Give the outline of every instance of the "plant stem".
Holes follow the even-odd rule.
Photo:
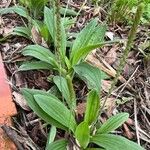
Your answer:
[[[125,50],[124,50],[122,58],[121,58],[119,67],[116,73],[116,75],[111,86],[102,106],[101,110],[100,114],[101,113],[105,105],[107,100],[111,94],[114,87],[117,82],[120,75],[123,69],[126,62],[126,60],[128,56],[128,54],[130,51],[135,37],[138,26],[138,25],[140,22],[141,17],[143,13],[144,4],[142,3],[138,6],[137,11],[135,15],[135,18],[131,29],[128,36],[128,39]]]
[[[72,107],[74,111],[76,107],[76,97],[73,85],[71,77],[68,75],[66,76],[67,84],[69,89],[70,97],[71,105],[71,109]]]

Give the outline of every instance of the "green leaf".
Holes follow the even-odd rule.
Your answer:
[[[16,27],[12,30],[14,31],[10,34],[15,35],[22,36],[26,38],[31,40],[31,29],[28,27]]]
[[[49,145],[46,149],[47,150],[67,150],[67,144],[68,144],[67,140],[63,139],[59,140],[58,140],[50,144]]]
[[[46,25],[43,24],[43,26],[41,25],[39,30],[42,37],[43,37],[45,41],[50,43],[51,35],[50,37],[49,32]]]
[[[14,7],[5,8],[1,8],[0,11],[0,15],[3,15],[9,13],[14,13],[14,12],[23,17],[27,19],[31,19],[31,17],[30,17],[26,8],[21,6],[12,6]]]
[[[35,0],[30,0],[29,3],[30,1],[29,9],[30,7],[30,11],[31,9],[35,18],[39,18],[37,17],[40,16],[42,13],[44,7],[48,1],[49,0],[37,0],[39,1]]]
[[[88,45],[98,44],[104,41],[104,39],[106,31],[106,25],[97,25],[95,28],[94,32],[91,38],[90,37],[90,42],[89,40]]]
[[[102,147],[106,150],[145,150],[137,144],[123,137],[117,135],[105,134],[97,134],[93,137],[92,138],[90,142],[94,143],[100,146],[101,147]]]
[[[54,28],[55,30],[54,24],[55,26],[54,19],[55,21],[53,14],[53,10],[48,8],[49,7],[45,7],[44,10],[44,21],[52,38],[54,41],[54,36],[55,38],[54,33]]]
[[[27,102],[30,108],[41,118],[48,123],[53,125],[59,128],[67,131],[68,129],[57,121],[55,120],[43,111],[39,106],[35,100],[34,97],[35,94],[45,95],[50,96],[56,98],[56,97],[51,94],[44,91],[32,89],[23,88],[22,90],[21,88],[21,91]]]
[[[48,1],[49,0],[37,0],[39,1],[35,0],[19,0],[19,2],[20,4],[25,6],[25,7],[29,9],[30,13],[31,14],[32,14],[34,18],[39,18],[43,13],[42,12],[44,7]]]
[[[35,100],[38,104],[43,110],[46,114],[47,114],[52,118],[64,126],[68,128],[72,131],[74,132],[76,126],[76,122],[74,116],[73,116],[71,111],[69,110],[68,109],[62,102],[55,97],[50,96],[46,96],[37,94],[38,95],[34,95]]]
[[[29,7],[30,1],[25,0],[27,1],[23,0],[19,0],[19,4],[23,5],[27,5],[25,6]]]
[[[61,97],[60,92],[58,90],[57,86],[56,85],[52,86],[49,90],[49,94],[50,93],[56,96],[57,97]],[[52,77],[48,77],[47,79],[51,84],[52,82]]]
[[[104,150],[106,149],[100,148],[87,148],[84,150]]]
[[[115,40],[113,41],[108,41],[99,43],[86,46],[82,48],[77,51],[76,52],[74,55],[72,61],[71,59],[72,63],[72,66],[76,65],[82,58],[86,58],[84,57],[88,55],[88,53],[97,48],[99,48],[103,46],[108,44],[109,45],[114,43],[118,43],[122,41],[120,40]]]
[[[111,117],[112,118],[110,118],[103,124],[102,125],[98,130],[97,133],[102,133],[100,134],[104,133],[108,133],[113,131],[123,124],[129,117],[129,114],[127,113],[120,113],[116,115]]]
[[[90,139],[90,130],[87,122],[81,122],[77,127],[75,132],[75,136],[79,143],[82,148],[86,148],[88,146]]]
[[[49,64],[41,61],[35,61],[33,62],[26,62],[22,64],[19,68],[19,71],[35,70],[43,69],[47,70],[51,70],[52,68],[53,67]]]
[[[54,143],[55,136],[56,138],[57,130],[55,126],[51,126],[51,128],[49,132],[46,146],[46,148],[47,150],[49,146],[53,141]]]
[[[68,30],[73,26],[71,25],[74,25],[76,21],[76,18],[73,18],[71,19],[67,17],[63,18],[62,17],[63,26],[64,24],[65,30],[69,31]],[[68,34],[69,34],[69,33],[68,32]],[[68,36],[69,38],[69,35]],[[68,41],[67,40],[67,42],[68,42]]]
[[[63,16],[63,14],[70,16],[77,16],[77,12],[72,9],[66,8],[68,9],[61,7],[60,12]]]
[[[61,18],[61,27],[60,38],[61,38],[60,45],[60,49],[61,47],[60,51],[61,49],[60,53],[63,61],[65,62],[66,50],[67,41],[66,38],[67,40],[64,24],[63,26],[63,21]]]
[[[70,95],[67,82],[65,78],[60,76],[55,76],[53,79],[54,83],[55,83],[59,90],[62,94],[62,95],[65,99],[68,105],[70,106],[71,105],[70,96]]]
[[[26,56],[31,56],[38,59],[42,61],[50,64],[51,65],[56,67],[55,63],[56,63],[55,57],[54,55],[50,50],[39,45],[30,45],[26,47],[22,50],[23,55]]]
[[[97,68],[93,66],[90,65],[90,64],[83,62],[84,63],[80,63],[79,65],[74,66],[75,73],[76,72],[79,76],[79,77],[85,81],[86,83],[87,81],[88,87],[89,89],[93,89],[97,90],[98,94],[100,92],[101,86],[101,80],[106,78],[106,77],[105,73],[101,71]]]
[[[68,69],[68,70],[72,68],[71,65],[70,61],[66,56],[65,58],[65,62]]]
[[[94,19],[87,25],[86,26],[86,27],[82,29],[80,33],[78,35],[75,41],[74,42],[71,53],[71,58],[75,55],[76,51],[77,51],[82,48],[86,46],[91,38],[92,35],[97,24],[97,20],[95,19]]]
[[[90,45],[86,46],[82,48],[77,51],[76,52],[71,60],[72,66],[76,65],[81,59],[86,57],[88,54],[88,53],[97,48],[99,48],[105,45],[105,44],[109,44],[109,42],[102,42],[102,43]]]
[[[96,120],[98,116],[100,106],[100,102],[99,98],[100,99],[98,94],[97,91],[93,90],[88,94],[87,101],[85,114],[84,121],[87,122],[90,126],[95,120],[96,122]]]
[[[43,21],[35,20],[33,20],[33,24],[35,27],[36,28],[37,28],[40,34],[43,38],[48,44],[49,46],[51,39],[51,35],[49,33],[48,29],[46,25]]]
[[[103,26],[97,25],[97,20],[95,19],[93,19],[79,34],[74,42],[70,56],[70,59],[72,63],[72,66],[76,64],[92,50],[99,47],[103,46],[103,42],[106,30],[106,26]]]

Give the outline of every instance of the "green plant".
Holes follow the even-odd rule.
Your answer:
[[[43,1],[39,0],[37,4],[35,0],[27,1],[29,0],[21,0],[21,1],[23,4],[23,6],[14,6],[7,8],[2,8],[0,9],[0,13],[1,15],[9,13],[15,13],[22,17],[23,17],[24,22],[26,22],[28,23],[23,26],[15,27],[10,35],[15,35],[24,37],[30,40],[34,43],[39,44],[41,44],[43,39],[45,43],[49,46],[54,42],[53,39],[54,38],[50,36],[53,35],[48,33],[52,31],[47,31],[49,30],[48,26],[51,26],[51,29],[56,27],[52,27],[54,26],[53,17],[54,13],[53,9],[49,9],[49,8],[45,6],[45,4],[47,1],[48,0]],[[75,19],[70,17],[74,16],[73,17],[77,15],[77,14],[74,10],[66,9],[62,7],[60,8],[60,12],[63,16],[65,14],[66,17],[61,19],[62,23],[63,21],[62,25],[64,26],[65,30],[69,30],[69,29],[73,23],[74,25]],[[34,37],[40,40],[41,42],[35,41]],[[39,19],[41,18],[37,16],[41,16],[41,11],[42,13],[42,17],[45,19]],[[24,4],[28,3],[27,4],[27,5]],[[31,8],[34,7],[33,9]],[[37,15],[32,15],[35,14]],[[33,17],[36,16],[38,17]]]
[[[112,6],[109,19],[110,19],[110,21],[114,23],[123,22],[128,19],[129,19],[129,14],[130,14],[132,9],[138,5],[138,0],[115,0],[112,5]]]
[[[59,1],[56,2],[58,3],[54,3],[55,11],[54,15],[57,15],[53,17],[53,22],[49,21],[51,20],[50,15],[46,17],[46,23],[50,34],[54,42],[55,51],[51,51],[48,49],[38,45],[29,45],[23,49],[23,56],[30,56],[35,57],[36,61],[25,63],[20,66],[19,71],[41,69],[54,70],[56,73],[53,79],[54,82],[62,96],[61,100],[51,93],[33,89],[29,89],[25,88],[21,90],[24,96],[32,110],[40,117],[49,124],[53,125],[49,135],[49,137],[46,148],[48,150],[62,150],[66,150],[69,143],[69,138],[74,139],[74,143],[73,143],[75,147],[80,147],[80,149],[90,150],[91,149],[118,150],[122,149],[123,150],[142,150],[143,148],[136,144],[120,136],[111,134],[111,132],[118,128],[120,126],[128,119],[129,115],[126,113],[120,113],[108,119],[105,123],[101,124],[99,121],[99,112],[101,109],[100,97],[101,83],[102,79],[106,78],[106,75],[97,68],[92,66],[84,61],[87,54],[94,49],[102,46],[108,43],[113,43],[111,42],[104,42],[104,37],[106,29],[106,25],[99,25],[97,19],[90,20],[90,22],[77,36],[70,51],[69,57],[66,53],[66,42],[67,44],[66,33],[63,25],[63,21],[61,23]],[[76,119],[76,109],[77,101],[75,92],[73,84],[73,79],[75,75],[77,75],[86,82],[89,90],[88,95],[86,99],[86,109],[83,120],[78,124]],[[68,138],[55,141],[54,140],[56,133],[56,127],[63,130],[68,133]],[[137,26],[140,17],[139,13],[141,9],[141,5],[137,12],[137,16],[135,20]],[[128,47],[129,49],[131,45],[135,34],[131,31],[134,35],[129,38]]]
[[[96,123],[97,118],[99,110],[100,101],[99,100],[99,96],[95,90],[90,91],[87,98],[87,103],[85,115],[84,119],[78,126],[75,120],[74,116],[70,110],[57,98],[53,95],[49,93],[38,90],[25,89],[21,89],[29,105],[37,114],[40,117],[48,123],[52,124],[57,127],[62,129],[69,133],[72,138],[74,138],[73,137],[77,139],[81,148],[86,149],[87,147],[91,148],[90,143],[94,143],[99,146],[107,150],[125,149],[138,150],[142,149],[141,147],[130,141],[122,137],[115,135],[109,134],[117,128],[124,122],[128,119],[128,114],[126,113],[121,113],[114,116],[107,120],[106,122],[96,129],[96,127],[100,123]],[[50,148],[47,149],[50,150],[52,146],[54,150],[60,149],[58,148],[63,146],[62,150],[65,150],[69,141],[66,139],[58,141],[54,142],[52,142],[46,146]],[[94,134],[95,130],[97,132]]]
[[[48,0],[37,0],[39,1],[35,0],[19,0],[19,3],[24,6],[28,9],[29,9],[30,17],[31,15],[34,19],[38,19],[41,15],[42,16],[43,11],[44,7],[48,2]]]
[[[141,22],[144,23],[149,23],[150,19],[150,0],[146,0],[144,1],[145,5],[144,12],[143,13],[143,17],[141,18]]]
[[[110,12],[109,20],[114,23],[121,23],[128,22],[128,24],[132,23],[134,14],[136,13],[137,6],[141,3],[142,3],[146,6],[144,6],[143,15],[141,18],[141,23],[145,24],[146,22],[147,24],[150,18],[149,9],[150,11],[150,1],[148,0],[114,0],[114,3],[113,1],[112,6]]]

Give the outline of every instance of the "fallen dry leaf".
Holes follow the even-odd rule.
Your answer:
[[[106,32],[106,36],[111,40],[115,39],[114,38],[114,33],[112,32]]]
[[[86,107],[86,103],[84,101],[83,103],[79,103],[77,107],[77,115],[79,115],[83,116],[83,115],[85,112]]]
[[[25,79],[21,73],[22,72],[17,72],[17,74],[16,72],[14,76],[15,78],[15,85],[20,88],[24,86],[25,84]]]
[[[3,36],[5,37],[9,35],[9,34],[13,32],[13,27],[3,27]]]
[[[7,53],[7,52],[10,48],[10,47],[9,43],[5,43],[1,45],[4,47],[2,48],[4,49],[2,49],[5,54]]]
[[[112,82],[108,80],[102,80],[101,86],[103,91],[104,90],[106,92],[108,92],[111,87],[111,84]]]
[[[15,90],[12,94],[14,98],[14,100],[16,103],[18,105],[22,108],[27,111],[30,111],[31,110],[27,104],[27,103],[23,96],[17,92]]]
[[[99,14],[100,12],[100,7],[99,6],[95,8],[93,14],[93,16],[95,16]]]
[[[127,118],[129,119],[125,122],[129,125],[134,125],[134,121],[130,118]]]
[[[105,61],[111,65],[116,61],[117,57],[116,49],[117,51],[116,47],[112,47],[107,53],[105,57],[104,56]]]
[[[43,43],[42,42],[42,38],[37,29],[33,26],[31,30],[32,38],[34,43],[39,44]]]
[[[10,5],[11,1],[12,0],[1,0],[0,4],[0,8],[6,8]]]
[[[125,65],[123,70],[123,74],[124,76],[129,78],[134,72],[138,65],[137,63],[136,65],[134,64],[135,60],[131,59],[128,59],[126,64]]]
[[[126,135],[128,139],[132,139],[133,138],[133,134],[125,123],[123,125],[125,133],[125,137]]]
[[[107,115],[110,116],[112,115],[114,110],[116,107],[116,103],[115,99],[117,99],[115,97],[111,97],[107,99],[105,104],[104,109],[107,110]],[[103,105],[105,99],[106,98],[102,99],[101,105]]]

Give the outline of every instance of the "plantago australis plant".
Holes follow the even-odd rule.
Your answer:
[[[46,24],[53,40],[56,51],[51,51],[48,49],[39,45],[30,45],[24,48],[22,52],[24,56],[30,56],[36,59],[36,61],[28,62],[25,63],[20,66],[20,71],[40,69],[54,70],[56,74],[53,78],[54,83],[61,94],[64,101],[60,99],[55,95],[51,93],[40,90],[24,88],[21,90],[28,104],[34,112],[46,122],[51,125],[51,128],[46,148],[46,150],[65,150],[69,149],[69,144],[72,140],[75,149],[88,150],[143,150],[143,148],[133,142],[126,139],[126,138],[110,133],[123,124],[127,120],[129,116],[127,113],[120,113],[110,118],[104,123],[100,125],[99,118],[99,113],[101,109],[100,95],[101,85],[101,80],[107,76],[97,68],[92,66],[84,61],[87,54],[94,49],[102,46],[106,44],[112,42],[104,42],[104,37],[106,29],[105,25],[99,25],[97,19],[91,20],[81,31],[77,36],[70,50],[69,57],[66,53],[66,34],[63,22],[59,12],[60,10],[60,4],[59,0],[54,1],[54,7],[55,13],[51,13],[49,9],[45,10],[50,14],[46,17]],[[77,75],[86,82],[89,90],[86,100],[86,108],[83,120],[79,124],[76,115],[76,109],[77,101],[73,84],[73,79],[75,75]],[[140,5],[137,11],[135,19],[135,23],[131,31],[126,50],[124,50],[128,52],[131,46],[137,25],[139,21],[142,11],[142,5]],[[54,141],[56,134],[57,128],[64,130],[68,134],[68,138],[66,138]],[[53,22],[48,21],[53,17]],[[51,25],[53,23],[56,25]]]

